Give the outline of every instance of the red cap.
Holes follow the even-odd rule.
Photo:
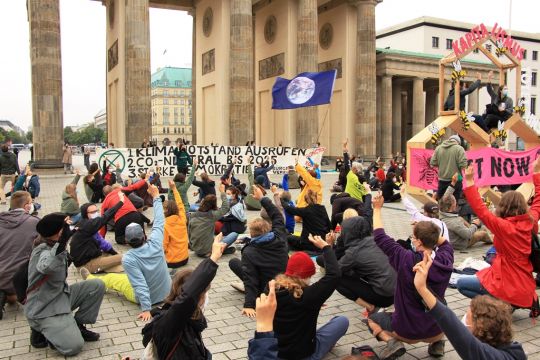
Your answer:
[[[309,256],[304,252],[296,252],[289,258],[286,270],[285,275],[290,276],[296,277],[304,279],[311,277],[315,274],[315,267],[313,262]]]

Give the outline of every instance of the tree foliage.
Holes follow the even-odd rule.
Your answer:
[[[19,143],[28,144],[28,140],[27,140],[25,135],[22,135],[12,130],[8,131],[2,128],[0,128],[0,142],[4,142],[10,140],[14,143],[18,144]]]
[[[70,144],[75,145],[79,145],[93,143],[100,143],[106,141],[105,135],[103,130],[97,128],[92,124],[87,127],[76,132],[75,133],[71,127],[64,127],[64,141]]]

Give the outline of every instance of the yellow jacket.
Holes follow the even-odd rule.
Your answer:
[[[305,184],[305,185],[298,198],[296,206],[301,208],[307,206],[305,199],[305,194],[310,190],[317,193],[318,204],[322,204],[323,195],[322,192],[322,186],[320,180],[314,178],[301,164],[296,164],[295,169],[299,176],[301,176]]]
[[[166,261],[169,264],[181,262],[189,257],[188,248],[188,237],[186,215],[184,205],[176,187],[172,187],[174,198],[179,210],[179,215],[172,215],[166,218],[165,221],[163,245]]]

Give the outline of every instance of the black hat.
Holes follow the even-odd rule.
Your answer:
[[[58,233],[63,228],[66,216],[66,214],[57,212],[58,213],[52,213],[45,216],[37,223],[36,227],[36,231],[43,237],[49,237],[54,235]]]

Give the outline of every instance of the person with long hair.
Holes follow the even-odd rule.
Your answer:
[[[167,266],[174,269],[186,265],[189,259],[188,244],[187,219],[183,204],[181,197],[172,180],[169,180],[169,186],[173,193],[174,197],[174,201],[166,200],[163,205],[164,208],[165,222],[163,244]]]
[[[461,320],[444,304],[432,293],[427,284],[428,273],[433,263],[430,253],[426,251],[422,260],[412,268],[415,273],[414,284],[428,310],[428,314],[435,320],[453,346],[460,358],[467,360],[523,360],[528,359],[521,344],[513,341],[512,318],[512,310],[510,304],[486,295],[482,295],[475,297]]]
[[[516,191],[508,191],[504,193],[496,209],[495,214],[491,213],[481,199],[474,181],[474,170],[472,166],[468,167],[465,173],[465,179],[466,183],[465,196],[475,214],[493,234],[493,243],[496,250],[496,255],[492,262],[492,266],[473,275],[458,279],[457,289],[464,295],[471,298],[481,295],[489,295],[507,302],[516,307],[538,309],[538,297],[535,290],[536,284],[532,274],[533,270],[529,257],[531,252],[532,233],[538,233],[538,221],[540,217],[540,162],[538,158],[533,165],[533,181],[535,189],[534,200],[529,208],[523,195]],[[538,316],[537,311],[532,311],[531,315]]]
[[[173,179],[176,187],[182,199],[184,206],[184,211],[188,214],[190,207],[189,200],[187,194],[187,192],[192,183],[194,179],[196,169],[198,164],[197,160],[194,160],[190,171],[188,176],[186,178],[186,174],[182,172],[178,172]],[[171,200],[175,200],[172,192],[172,188],[169,188],[168,199]]]
[[[335,290],[340,278],[341,274],[337,260],[331,246],[319,236],[310,236],[309,240],[323,253],[326,272],[320,280],[310,285],[311,278],[315,273],[315,266],[309,255],[303,252],[297,252],[290,257],[284,274],[276,276],[275,281],[276,287],[277,309],[274,320],[274,331],[278,341],[279,352],[277,356],[281,359],[322,359],[347,331],[349,324],[348,318],[341,316],[336,316],[317,330],[317,322],[320,309]]]
[[[491,98],[491,102],[487,107],[485,121],[485,125],[488,130],[490,129],[497,128],[499,122],[503,122],[503,123],[511,117],[513,113],[513,100],[509,96],[508,85],[503,85],[498,87],[497,91],[494,90],[492,84],[493,71],[488,72],[488,78],[487,91]]]
[[[198,196],[198,199],[195,204],[190,205],[190,211],[197,211],[200,205],[200,203],[205,196],[210,195],[216,195],[215,185],[215,181],[210,179],[209,175],[205,171],[199,175],[201,180],[193,179],[192,185],[196,186],[200,189],[194,193],[194,196]]]
[[[83,182],[85,193],[89,202],[94,203],[99,203],[106,197],[103,193],[103,189],[104,185],[100,170],[98,164],[94,162],[90,166],[87,175],[83,178]]]
[[[202,334],[207,325],[207,321],[204,315],[204,310],[208,302],[208,293],[210,285],[216,274],[218,267],[217,263],[221,256],[226,245],[221,242],[221,235],[217,235],[214,239],[211,248],[211,254],[209,258],[202,261],[195,270],[186,269],[176,273],[172,282],[171,291],[164,301],[165,303],[161,309],[153,312],[153,321],[143,329],[143,345],[147,346],[152,340],[158,359],[177,360],[202,360],[211,359],[211,354],[204,344]]]
[[[81,216],[79,206],[79,202],[77,194],[77,184],[80,178],[79,170],[76,170],[76,174],[74,178],[65,188],[61,196],[62,200],[60,208],[60,212],[64,213],[69,216],[73,224],[79,223]]]
[[[247,220],[245,212],[245,206],[239,189],[234,186],[229,186],[226,191],[226,197],[229,204],[229,211],[216,222],[216,233],[221,232],[224,236],[224,242],[228,243],[229,245],[235,242],[239,234],[245,233]]]

